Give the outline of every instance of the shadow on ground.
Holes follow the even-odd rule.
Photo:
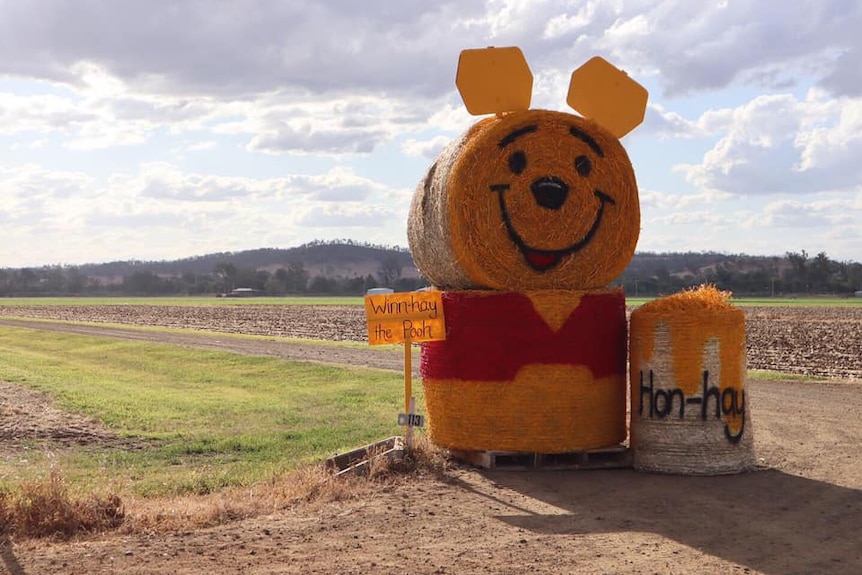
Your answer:
[[[705,553],[769,574],[782,575],[809,573],[862,574],[862,491],[790,475],[776,470],[767,470],[732,476],[704,477],[641,474],[632,470],[519,472],[492,470],[485,475],[499,487],[507,488],[568,512],[550,515],[532,513],[510,506],[512,514],[497,515],[498,519],[513,526],[541,534],[581,534],[619,532],[641,532],[658,534]],[[480,493],[498,503],[504,502],[487,493]],[[476,491],[471,485],[464,484],[465,490]]]

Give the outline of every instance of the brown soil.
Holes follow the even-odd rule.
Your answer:
[[[442,478],[420,476],[385,487],[369,483],[359,498],[323,505],[299,504],[291,510],[203,530],[167,533],[107,534],[64,544],[30,540],[0,543],[0,573],[22,574],[303,573],[763,573],[775,575],[813,573],[862,574],[862,439],[860,366],[859,317],[848,328],[836,327],[843,313],[826,320],[821,314],[793,332],[823,322],[822,333],[843,334],[850,344],[795,333],[810,347],[787,352],[804,363],[803,369],[828,372],[850,365],[842,380],[834,382],[782,381],[748,381],[759,471],[726,477],[689,477],[643,474],[631,470],[483,471],[456,465]],[[169,334],[100,326],[78,326],[33,322],[32,327],[227,349],[302,359],[389,367],[401,365],[399,351],[290,344],[278,341],[244,340],[205,334]],[[45,397],[5,383],[0,388],[0,443],[12,450],[22,429],[52,441],[111,441],[110,433],[96,423],[55,410]],[[775,342],[790,338],[783,309],[776,318],[752,316]]]
[[[37,391],[0,381],[0,456],[9,457],[25,452],[35,446],[49,446],[53,449],[81,445],[93,445],[129,449],[143,446],[140,441],[119,438],[98,421],[61,410],[55,407],[51,398]]]
[[[236,333],[333,341],[367,342],[364,308],[360,306],[320,306],[228,305],[192,306],[115,305],[101,306],[0,306],[0,318],[7,316],[86,322],[193,329],[223,333]],[[803,375],[862,379],[862,306],[822,307],[745,307],[748,347],[747,352],[750,369],[772,370]]]

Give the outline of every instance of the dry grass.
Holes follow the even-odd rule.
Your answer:
[[[50,474],[45,480],[24,482],[17,491],[0,491],[0,534],[28,537],[50,537],[66,539],[78,534],[106,531],[117,527],[124,522],[125,510],[121,499],[115,495],[94,494],[82,499],[75,499],[70,496],[62,476],[55,468]]]
[[[423,435],[415,440],[414,449],[399,461],[392,461],[387,458],[371,456],[367,473],[336,476],[322,464],[306,466],[281,477],[244,488],[231,488],[214,493],[196,496],[181,496],[169,498],[131,500],[128,505],[129,511],[120,531],[129,533],[176,531],[209,527],[229,522],[305,506],[316,506],[341,501],[360,499],[368,496],[371,490],[422,475],[444,476],[449,464],[445,451],[431,444]]]
[[[204,528],[285,510],[363,498],[382,485],[391,485],[419,475],[444,476],[448,465],[446,453],[428,442],[424,437],[418,437],[413,449],[399,462],[382,457],[372,457],[367,474],[349,474],[336,477],[321,464],[311,465],[292,472],[282,477],[243,488],[236,487],[204,495],[188,495],[164,498],[127,498],[123,501],[116,495],[91,495],[83,499],[74,499],[69,496],[60,473],[54,469],[47,479],[22,485],[18,491],[0,491],[0,535],[9,535],[19,538],[49,538],[67,539],[77,536],[114,530],[124,534],[180,531]]]

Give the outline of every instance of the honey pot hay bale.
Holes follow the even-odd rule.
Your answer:
[[[694,289],[646,303],[632,312],[630,328],[631,440],[635,468],[644,471],[702,475],[738,473],[753,468],[755,461],[752,429],[745,385],[746,357],[744,313],[728,301],[729,295],[710,286]]]
[[[533,289],[592,289],[604,287],[622,272],[632,257],[641,227],[636,180],[631,163],[620,141],[597,123],[568,113],[529,109],[479,121],[440,155],[416,190],[408,221],[408,237],[412,255],[419,271],[440,289],[487,288],[514,291]]]
[[[621,290],[599,290],[587,292],[560,290],[522,293],[469,290],[442,292],[447,328],[447,340],[423,343],[421,367],[430,438],[435,444],[453,449],[559,453],[616,445],[625,439],[626,345],[625,301]]]

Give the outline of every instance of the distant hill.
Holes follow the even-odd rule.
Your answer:
[[[218,263],[229,263],[240,269],[249,268],[273,273],[280,268],[285,268],[292,262],[300,262],[311,277],[346,278],[378,274],[383,263],[392,257],[401,267],[401,276],[409,278],[420,277],[407,248],[370,245],[346,241],[330,242],[317,241],[291,248],[263,248],[234,252],[221,252],[170,261],[119,261],[78,266],[79,273],[94,278],[121,278],[137,272],[146,271],[162,276],[181,276],[185,274],[211,274]],[[736,274],[765,269],[779,274],[791,266],[787,258],[775,256],[752,256],[741,254],[723,254],[715,252],[693,252],[663,253],[641,252],[635,254],[623,276],[652,277],[666,273],[672,276],[708,276],[722,269]]]
[[[301,262],[310,276],[321,276],[335,278],[363,277],[369,275],[376,276],[386,259],[393,258],[401,267],[401,277],[412,278],[420,277],[406,248],[369,245],[344,240],[335,242],[314,242],[291,248],[264,248],[235,252],[221,252],[170,261],[119,261],[78,266],[79,273],[94,278],[121,278],[136,272],[147,271],[162,276],[181,276],[185,274],[211,274],[218,263],[231,263],[238,269],[249,268],[273,273],[280,268],[286,268],[291,262]]]
[[[695,276],[716,272],[721,269],[737,273],[744,273],[762,270],[781,273],[792,265],[786,257],[772,256],[754,256],[742,254],[724,254],[716,252],[677,252],[663,253],[641,252],[635,254],[626,270],[626,274],[651,276],[664,269],[671,275],[680,276],[691,275]]]
[[[221,252],[170,261],[121,261],[73,266],[49,266],[16,270],[0,268],[0,295],[104,293],[155,294],[225,292],[237,287],[248,288],[274,295],[289,293],[332,294],[361,294],[371,287],[386,286],[405,291],[427,285],[416,269],[408,249],[341,240],[332,242],[317,241],[292,248],[264,248],[234,252]],[[799,253],[788,252],[782,256],[757,256],[711,252],[636,253],[627,268],[614,283],[633,296],[667,294],[704,283],[712,283],[737,295],[836,294],[850,295],[862,289],[862,263],[830,260],[824,252],[811,256],[803,250]]]

